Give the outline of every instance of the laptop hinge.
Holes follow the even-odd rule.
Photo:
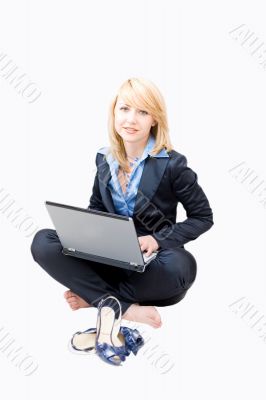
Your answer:
[[[130,265],[134,265],[136,266],[139,265],[135,262],[130,262]]]
[[[68,248],[66,249],[72,252],[74,252],[77,251],[73,248]]]

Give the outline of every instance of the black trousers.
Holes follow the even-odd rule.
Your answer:
[[[136,272],[112,266],[65,255],[62,252],[62,246],[55,230],[51,229],[42,229],[37,232],[34,237],[31,246],[31,250],[33,258],[49,275],[81,297],[91,305],[97,307],[100,300],[108,295],[113,295],[120,301],[123,314],[131,304],[136,303],[143,305],[166,306],[175,304],[182,299],[196,278],[197,268],[196,260],[190,252],[183,248],[177,247],[159,250],[157,257],[149,264],[143,273]]]

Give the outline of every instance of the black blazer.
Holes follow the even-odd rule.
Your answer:
[[[152,235],[156,240],[161,248],[180,247],[184,248],[184,244],[195,239],[200,235],[210,229],[214,223],[212,210],[210,207],[208,199],[197,181],[197,175],[192,169],[187,166],[187,160],[185,156],[174,150],[168,152],[169,158],[157,158],[149,155],[145,160],[144,167],[139,186],[133,216],[134,222],[138,236]],[[90,201],[88,208],[111,213],[116,213],[110,190],[107,186],[108,182],[111,178],[111,173],[108,162],[105,159],[105,155],[97,153],[96,158],[96,163],[97,169]],[[184,221],[176,223],[177,207],[178,202],[181,202],[186,211],[187,217]]]

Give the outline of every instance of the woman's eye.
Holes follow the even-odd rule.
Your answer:
[[[144,115],[147,115],[149,113],[143,110],[139,110],[140,113]],[[123,107],[125,106],[121,107],[120,106],[120,110],[128,110],[128,107]]]

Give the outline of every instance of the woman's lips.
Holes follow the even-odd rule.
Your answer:
[[[129,133],[134,133],[138,131],[136,129],[128,128],[123,128]]]

